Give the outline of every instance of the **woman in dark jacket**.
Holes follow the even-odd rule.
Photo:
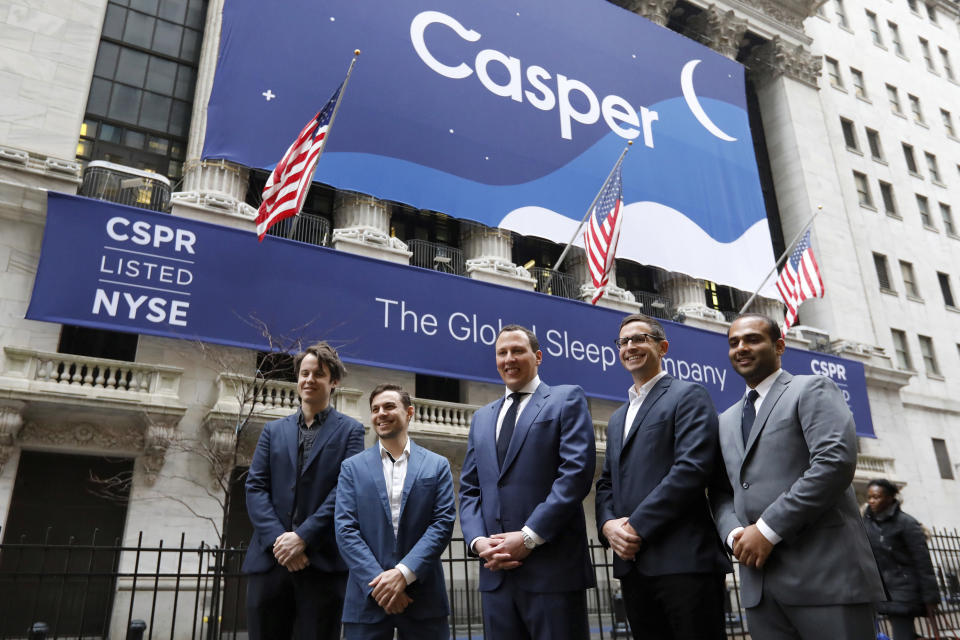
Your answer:
[[[894,640],[915,640],[914,617],[925,615],[932,615],[939,600],[939,593],[923,530],[918,521],[900,510],[897,486],[885,479],[875,479],[868,484],[868,505],[864,512],[864,523],[881,575],[889,596],[889,601],[877,603],[877,608],[880,613],[886,614],[891,623]]]

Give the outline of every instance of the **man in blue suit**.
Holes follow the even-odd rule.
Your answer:
[[[507,388],[504,397],[480,409],[473,415],[461,477],[460,504],[461,527],[470,550],[484,561],[479,577],[483,609],[484,635],[487,640],[581,640],[589,637],[586,608],[586,589],[596,584],[589,556],[582,503],[592,484],[596,455],[593,425],[582,388],[568,385],[551,387],[541,382],[537,372],[543,357],[535,334],[520,325],[502,327],[495,343],[497,369]]]
[[[398,385],[381,384],[370,395],[371,420],[379,438],[379,443],[343,463],[337,490],[335,517],[338,546],[350,571],[343,613],[346,640],[392,640],[396,628],[401,640],[446,640],[449,636],[448,616],[449,609],[441,558],[450,540],[456,515],[452,475],[447,459],[413,443],[408,436],[408,424],[414,413],[409,394]]]
[[[246,483],[246,502],[254,531],[242,570],[249,575],[247,593],[248,629],[251,640],[274,640],[290,638],[294,630],[299,640],[319,638],[333,640],[340,639],[340,622],[347,569],[337,550],[333,521],[337,482],[342,461],[362,450],[364,433],[361,423],[336,411],[330,404],[331,394],[345,374],[345,369],[335,350],[325,342],[320,342],[294,357],[301,408],[293,415],[264,425],[250,466]]]
[[[724,638],[724,580],[731,567],[716,533],[705,491],[714,472],[718,448],[718,416],[704,387],[674,378],[660,368],[669,344],[658,320],[636,313],[622,319],[617,342],[621,364],[634,378],[628,391],[629,401],[615,412],[608,423],[606,457],[596,488],[597,527],[603,543],[614,550],[613,574],[620,579],[628,618],[634,637],[655,640],[711,640]]]

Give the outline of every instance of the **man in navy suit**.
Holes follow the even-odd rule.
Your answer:
[[[409,394],[398,385],[381,384],[369,395],[372,424],[379,437],[379,443],[343,463],[337,490],[335,517],[338,546],[350,572],[344,605],[343,620],[347,640],[393,640],[395,628],[401,640],[447,640],[450,634],[447,619],[449,609],[441,558],[450,540],[456,515],[452,475],[447,459],[413,443],[408,436],[408,424],[414,413]]]
[[[617,341],[621,363],[633,378],[633,385],[628,389],[629,401],[615,412],[608,423],[606,457],[596,488],[597,527],[603,543],[614,549],[614,576],[620,579],[628,618],[634,637],[655,640],[708,640],[724,638],[724,580],[731,567],[716,533],[705,491],[714,472],[718,448],[718,416],[704,387],[674,378],[661,369],[661,360],[670,347],[659,321],[638,313],[623,318]]]
[[[592,484],[596,455],[593,425],[582,388],[568,385],[549,387],[537,377],[542,356],[535,334],[520,325],[502,327],[495,344],[497,369],[506,386],[505,397],[481,408],[473,415],[461,477],[460,496],[461,527],[470,550],[484,561],[479,577],[486,640],[579,640],[589,638],[585,590],[596,584],[589,556],[582,503]]]
[[[254,532],[243,565],[243,571],[249,575],[247,593],[248,629],[251,640],[273,640],[290,638],[294,630],[299,640],[319,638],[338,640],[347,569],[337,549],[333,521],[337,482],[342,461],[362,450],[364,433],[361,423],[338,412],[330,404],[331,394],[345,374],[345,369],[335,350],[325,342],[320,342],[294,357],[301,408],[291,416],[265,424],[249,469],[246,485],[246,501]]]

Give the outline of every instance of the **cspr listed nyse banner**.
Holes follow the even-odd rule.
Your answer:
[[[579,384],[590,396],[623,402],[631,380],[619,363],[614,342],[623,313],[557,297],[479,282],[464,277],[381,261],[268,236],[259,245],[253,233],[80,197],[50,192],[42,252],[27,317],[31,319],[260,349],[268,346],[254,321],[265,324],[274,336],[331,341],[346,362],[501,384],[496,368],[493,346],[499,327],[516,322],[535,329],[544,357],[540,375],[549,383]],[[744,384],[729,365],[725,335],[663,321],[670,345],[662,366],[674,376],[704,384],[720,410],[743,397]],[[862,363],[813,352],[788,349],[783,366],[794,373],[826,375],[840,386],[854,414],[859,435],[874,436]]]
[[[623,164],[624,216],[618,256],[753,291],[774,262],[746,109],[743,66],[605,0],[434,0],[286,0],[266,10],[254,0],[225,0],[219,59],[209,109],[203,155],[270,170],[302,126],[324,103],[341,80],[355,47],[362,51],[314,179],[334,186],[566,243],[628,140],[634,143]]]

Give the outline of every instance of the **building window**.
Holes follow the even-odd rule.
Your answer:
[[[910,144],[902,143],[903,151],[906,165],[909,172],[914,175],[919,175],[913,148]]]
[[[885,212],[888,216],[900,218],[900,217],[897,211],[892,184],[883,181],[879,181],[879,186]]]
[[[923,225],[928,228],[934,228],[929,211],[928,199],[924,195],[917,194],[916,197],[918,209],[921,219]]]
[[[888,263],[886,255],[877,253],[873,253],[873,258],[880,289],[885,292],[891,293],[895,293],[895,291],[892,287],[889,275]]]
[[[955,300],[953,296],[951,284],[950,283],[949,275],[938,271],[937,276],[945,306],[953,308],[955,307]]]
[[[859,172],[854,171],[853,175],[858,196],[859,205],[870,208],[874,208],[872,197],[866,175]]]
[[[941,183],[937,159],[935,155],[929,152],[925,152],[924,154],[930,177],[931,181],[937,183]]]
[[[952,137],[956,137],[954,125],[952,119],[952,114],[948,110],[940,108],[940,111],[945,130],[948,136]]]
[[[911,11],[915,13],[919,13],[918,5],[917,0],[907,0],[908,5]]]
[[[945,232],[950,235],[956,235],[956,230],[952,216],[952,211],[950,205],[940,202],[939,205]]]
[[[865,11],[869,27],[874,44],[883,47],[883,43],[876,14],[871,11],[867,10]]]
[[[838,19],[840,25],[845,28],[849,28],[849,23],[845,8],[842,0],[835,0],[835,13]]]
[[[941,376],[931,337],[926,336],[918,335],[921,353],[924,363],[926,375],[930,375]]]
[[[895,23],[888,21],[888,27],[892,44],[895,52],[898,55],[904,57],[905,54],[900,36],[898,25]]]
[[[912,371],[913,367],[905,332],[897,329],[891,329],[891,330],[898,369]]]
[[[932,438],[933,447],[939,470],[941,479],[954,479],[953,469],[947,449],[946,442],[942,439],[936,438]]]
[[[921,50],[924,59],[928,70],[935,73],[936,72],[929,44],[929,42],[925,39],[921,37],[918,40]]]
[[[933,4],[926,4],[926,9],[930,22],[934,24],[938,24],[938,19],[936,9]]]
[[[77,148],[77,158],[86,161],[102,159],[162,174],[175,180],[181,177],[187,142],[207,0],[181,0],[174,2],[134,2],[129,8],[126,1],[112,0],[107,4],[102,33]]]
[[[899,115],[902,115],[902,109],[899,97],[898,89],[894,85],[887,84],[886,87],[888,99],[892,112]]]
[[[955,80],[955,77],[948,51],[941,47],[939,49],[944,70],[944,72],[947,78],[952,81]]]
[[[866,91],[863,73],[859,70],[852,67],[850,69],[852,85],[853,85],[855,94],[857,97],[865,100],[869,99]]]
[[[884,159],[882,147],[878,131],[866,127],[866,133],[868,144],[872,158],[878,161],[883,161]]]
[[[852,150],[859,151],[859,146],[853,122],[845,118],[841,117],[840,119],[844,140],[847,148]]]
[[[825,57],[827,68],[827,72],[830,79],[830,84],[836,88],[843,89],[844,87],[838,62],[831,58]]]
[[[920,101],[918,97],[908,93],[908,99],[914,119],[918,124],[924,124],[925,122]]]
[[[904,289],[907,296],[918,299],[922,298],[917,285],[914,270],[912,263],[901,260],[899,261],[901,274],[904,284]]]

